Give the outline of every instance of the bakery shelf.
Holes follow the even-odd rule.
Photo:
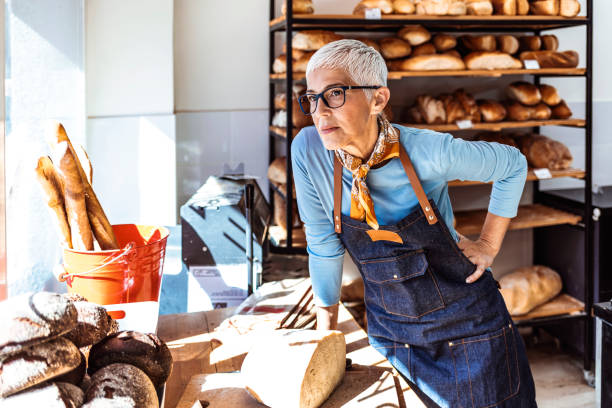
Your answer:
[[[587,171],[580,169],[570,168],[565,170],[549,170],[553,178],[558,178],[569,177],[579,179],[584,179]],[[467,186],[489,184],[493,183],[485,183],[477,181],[462,180],[455,180],[448,183],[448,185],[452,187],[459,186]],[[539,179],[531,168],[528,173],[526,181],[534,181]]]
[[[455,124],[441,124],[437,125],[419,124],[401,124],[405,127],[428,129],[441,132],[445,132],[465,130],[482,130],[499,131],[503,129],[520,128],[547,126],[562,126],[582,128],[586,126],[586,121],[583,119],[550,119],[552,120],[530,121],[518,121],[514,122],[506,121],[490,123],[474,123],[471,128],[462,129]]]
[[[558,16],[539,16],[535,15],[517,16],[504,16],[500,15],[484,16],[436,16],[414,15],[383,15],[381,19],[366,19],[359,15],[346,14],[294,14],[292,18],[292,30],[304,29],[352,30],[364,31],[387,30],[391,27],[399,27],[409,24],[420,24],[432,28],[439,28],[447,30],[480,30],[511,31],[538,30],[577,26],[587,24],[588,18],[584,16],[569,18]],[[287,23],[286,16],[281,16],[270,21],[269,25],[271,32],[285,30]]]
[[[491,77],[496,78],[504,76],[532,75],[545,76],[583,76],[587,73],[585,68],[545,68],[543,69],[518,69],[496,70],[457,70],[435,71],[390,71],[388,74],[388,80],[400,80],[405,78],[420,77]],[[287,74],[283,73],[270,74],[270,80],[285,80]],[[294,80],[303,80],[306,74],[302,72],[294,72],[293,77]]]
[[[520,316],[513,316],[513,321],[518,325],[528,325],[550,323],[555,320],[570,318],[581,318],[586,316],[585,309],[585,303],[568,294],[562,293],[551,300],[535,308],[527,314]]]
[[[583,220],[581,216],[540,204],[530,204],[519,207],[517,216],[512,219],[510,223],[509,230],[516,230],[533,228],[564,224],[576,224]],[[464,235],[474,235],[480,233],[488,211],[487,210],[479,210],[459,211],[455,213],[456,224],[455,229],[460,233]]]

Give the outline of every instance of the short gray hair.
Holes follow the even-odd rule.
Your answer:
[[[362,42],[357,40],[349,39],[344,39],[329,43],[324,46],[314,53],[307,64],[306,77],[313,71],[320,68],[331,69],[339,69],[345,71],[352,80],[358,85],[370,85],[387,86],[387,80],[388,70],[384,59],[378,51]],[[372,93],[366,93],[369,99]]]

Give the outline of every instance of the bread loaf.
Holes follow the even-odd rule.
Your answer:
[[[144,372],[135,366],[128,364],[111,364],[95,372],[91,377],[91,384],[86,393],[85,398],[86,403],[83,408],[119,407],[126,406],[130,406],[134,408],[159,408],[159,404],[156,392],[153,384]]]
[[[312,330],[275,330],[252,346],[244,360],[241,369],[246,390],[259,402],[272,407],[295,408],[315,408],[320,406],[340,383],[345,373],[346,347],[344,336],[340,331]]]
[[[496,101],[490,100],[479,100],[478,105],[483,122],[498,122],[503,120],[506,116],[506,110],[502,104]]]
[[[431,35],[428,30],[423,27],[419,25],[409,25],[404,27],[398,32],[397,36],[403,39],[408,42],[412,46],[416,46],[427,42],[431,39]]]
[[[439,100],[428,95],[421,95],[417,97],[416,104],[418,108],[421,115],[424,119],[427,124],[442,124],[446,123],[446,111],[443,103]]]
[[[445,109],[446,117],[446,123],[452,124],[459,120],[466,119],[466,113],[461,103],[455,98],[449,94],[441,94],[438,98],[443,104]]]
[[[268,178],[271,182],[279,184],[283,184],[287,183],[286,161],[286,157],[282,156],[283,157],[278,157],[272,161],[273,162],[269,165],[267,174]]]
[[[551,170],[563,170],[568,169],[571,165],[573,158],[568,148],[563,144],[557,141],[542,135],[534,134],[516,139],[521,151],[525,156],[530,166],[536,168],[548,168]]]
[[[569,17],[569,18],[577,16],[579,13],[581,8],[580,4],[578,0],[560,0],[560,15],[564,17]]]
[[[331,31],[321,30],[305,30],[303,31],[298,31],[294,36],[292,40],[292,47],[298,49],[306,51],[316,51],[328,43],[345,38]]]
[[[380,53],[381,51],[381,49],[379,43],[375,40],[368,38],[356,38],[356,39],[373,48]]]
[[[77,311],[73,304],[58,294],[47,292],[38,292],[33,294],[25,294],[11,297],[0,303],[0,345],[0,355],[6,355],[17,352],[28,346],[46,341],[61,335],[73,329],[77,321]]]
[[[461,103],[463,109],[466,113],[465,119],[469,119],[474,123],[478,123],[481,121],[481,117],[479,109],[476,101],[473,96],[469,94],[462,89],[457,89],[452,95]]]
[[[541,49],[542,43],[541,36],[532,35],[530,36],[520,36],[519,39],[520,47],[520,51],[537,51]]]
[[[533,108],[524,105],[519,102],[515,101],[506,102],[505,106],[507,113],[507,120],[512,121],[525,121],[530,120],[533,114]]]
[[[510,146],[517,148],[518,147],[516,143],[513,138],[500,132],[483,132],[476,135],[475,140],[482,141],[490,142],[494,142]]]
[[[382,14],[389,14],[393,13],[393,6],[391,0],[361,0],[355,7],[352,14],[364,14],[366,8],[379,8]]]
[[[451,0],[449,5],[448,14],[448,15],[455,16],[466,15],[467,13],[467,9],[466,5],[465,0]]]
[[[61,382],[54,382],[29,389],[13,395],[5,399],[0,400],[0,407],[5,408],[29,408],[33,407],[56,408],[79,408],[83,404],[84,398],[83,391],[78,387],[72,384]]]
[[[130,364],[137,367],[147,374],[155,386],[161,386],[166,381],[170,374],[172,369],[172,357],[166,344],[155,335],[151,333],[145,334],[132,331],[122,331],[109,336],[93,346],[90,352],[88,363],[88,373],[94,377],[97,370],[114,363],[121,363]]]
[[[380,45],[381,55],[386,59],[391,59],[402,58],[406,57],[411,54],[412,48],[408,42],[399,38],[393,37],[386,38],[382,38],[380,41]]]
[[[75,148],[76,153],[79,161],[84,171],[87,178],[87,182],[91,185],[93,176],[93,168],[90,161],[89,157],[86,151],[82,145],[77,144]]]
[[[520,54],[520,60],[536,60],[541,68],[576,68],[579,62],[579,54],[575,51],[566,51],[562,52],[552,51],[545,51],[542,50],[538,51],[525,51]]]
[[[80,354],[76,346],[66,339],[61,337],[39,344],[35,344],[9,355],[0,356],[0,399],[36,385],[70,371],[80,364]]]
[[[312,0],[292,0],[292,8],[293,14],[314,14],[314,8]],[[281,13],[286,16],[286,0],[284,0],[281,9]]]
[[[523,81],[517,81],[509,85],[506,90],[506,93],[510,99],[517,101],[525,105],[529,105],[530,106],[538,104],[542,98],[540,91],[537,86],[531,83]]]
[[[511,35],[501,35],[496,37],[497,43],[497,47],[498,51],[509,54],[515,54],[519,49],[519,41],[515,36]]]
[[[491,0],[466,0],[467,14],[471,15],[484,16],[488,16],[493,14],[493,8]]]
[[[439,34],[434,36],[432,42],[435,47],[437,51],[442,52],[450,50],[456,47],[457,43],[456,38],[450,35],[443,34]]]
[[[561,279],[558,273],[547,267],[543,266],[533,266],[529,267],[520,268],[515,271],[501,277],[499,281],[501,288],[501,292],[509,312],[513,316],[524,315],[538,306],[550,300],[559,294],[562,288],[562,284]]]
[[[493,5],[495,14],[502,15],[513,16],[517,14],[517,5],[516,0],[492,0]]]
[[[412,51],[412,56],[414,57],[422,55],[432,55],[436,54],[436,50],[433,44],[431,43],[426,43],[415,47]]]
[[[286,73],[286,63],[287,59],[285,54],[280,54],[273,62],[273,66],[272,68],[273,72],[278,74],[282,73]]]
[[[531,119],[536,120],[549,120],[551,117],[552,113],[550,108],[544,103],[538,103],[537,105],[533,106],[533,110],[531,114]]]
[[[112,319],[104,307],[90,302],[79,301],[74,303],[77,313],[77,324],[72,330],[64,335],[67,339],[71,341],[79,348],[95,344],[105,338],[110,331]]]
[[[571,110],[564,100],[561,100],[561,101],[558,105],[554,106],[551,110],[551,116],[556,119],[567,119],[571,117],[572,116],[572,112]]]
[[[508,69],[518,69],[522,68],[522,63],[508,54],[497,51],[491,52],[473,52],[467,55],[464,59],[467,69],[474,70],[485,70]]]
[[[462,36],[461,41],[463,45],[467,50],[472,51],[495,51],[497,47],[496,37],[492,35],[486,35],[474,36],[468,35],[470,36]]]
[[[529,8],[530,8],[528,0],[517,0],[517,14],[520,15],[527,15],[529,12]]]
[[[416,14],[421,15],[434,15],[443,16],[448,14],[451,0],[419,0],[416,4]]]
[[[37,179],[42,188],[44,194],[49,208],[52,213],[55,224],[60,234],[60,241],[62,246],[66,248],[72,248],[71,233],[65,209],[64,192],[64,183],[57,170],[48,156],[44,156],[39,158],[36,170]]]
[[[458,57],[451,55],[422,55],[420,56],[412,57],[402,60],[392,61],[390,65],[394,71],[425,71],[448,70],[465,70],[465,63]]]
[[[79,365],[66,373],[54,378],[54,382],[69,383],[77,386],[81,384],[83,380],[86,373],[87,365],[87,359],[83,353],[84,352],[79,351],[80,356],[80,360]]]
[[[546,103],[549,106],[555,106],[561,103],[562,99],[559,96],[555,87],[545,84],[540,84],[539,88],[542,98],[542,102]]]
[[[414,5],[414,0],[393,0],[392,7],[393,5],[393,12],[396,14],[414,14],[416,10],[415,3]]]
[[[417,124],[423,124],[426,122],[425,121],[418,107],[418,106],[415,105],[407,109],[407,116],[410,122],[410,123]]]
[[[557,51],[559,43],[558,38],[554,35],[542,35],[541,37],[542,45],[541,50]]]
[[[442,53],[439,55],[447,55],[461,60],[462,59],[461,55],[457,50],[453,49],[451,50],[449,50]]]
[[[292,68],[293,72],[300,72],[305,73],[306,71],[307,65],[310,59],[314,53],[314,51],[310,52],[306,52],[302,54],[299,58],[294,61]]]
[[[530,2],[530,10],[531,14],[537,15],[541,15],[554,16],[559,15],[559,0],[538,0]]]

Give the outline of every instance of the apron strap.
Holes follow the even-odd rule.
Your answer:
[[[430,225],[436,224],[438,221],[437,217],[431,206],[417,175],[410,159],[403,146],[400,143],[400,151],[399,158],[407,175],[419,202],[421,208],[427,220]],[[334,228],[336,233],[342,233],[341,213],[342,195],[342,175],[343,167],[336,155],[334,153],[334,209],[333,213],[334,221]]]

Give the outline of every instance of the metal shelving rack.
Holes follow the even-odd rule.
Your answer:
[[[352,15],[294,15],[292,11],[292,0],[287,0],[286,15],[275,18],[275,0],[270,1],[270,30],[269,83],[270,89],[269,104],[271,125],[274,112],[275,85],[285,82],[287,123],[284,133],[270,129],[270,162],[274,159],[275,143],[284,143],[287,160],[287,192],[292,191],[292,170],[290,156],[292,133],[292,86],[294,81],[305,78],[303,74],[292,74],[292,58],[286,58],[286,75],[272,73],[275,45],[275,33],[284,32],[287,56],[292,54],[292,36],[294,31],[318,29],[352,32],[390,32],[409,24],[419,24],[431,31],[456,32],[514,32],[539,34],[548,30],[580,26],[586,27],[586,67],[582,69],[566,69],[520,70],[481,72],[454,71],[425,73],[403,72],[389,72],[389,80],[406,80],[412,77],[444,76],[453,77],[475,76],[492,77],[511,75],[532,75],[534,84],[539,85],[542,77],[585,77],[585,119],[578,124],[574,122],[560,125],[583,128],[585,135],[585,169],[577,175],[558,174],[558,177],[576,177],[584,180],[585,203],[582,220],[574,226],[585,231],[584,296],[584,312],[518,321],[518,326],[539,326],[548,324],[581,320],[585,322],[584,366],[585,374],[591,370],[591,356],[593,352],[593,325],[591,315],[593,301],[594,245],[593,241],[592,172],[592,134],[593,36],[593,0],[586,0],[586,15],[572,18],[540,16],[453,16],[385,15],[379,20],[371,20]],[[291,226],[293,217],[291,201],[286,200],[288,233],[285,247],[271,247],[271,251],[282,253],[305,253],[304,248],[293,246]],[[534,187],[533,202],[562,208],[561,199],[540,190],[540,181],[531,177]],[[535,133],[548,122],[527,124]],[[270,187],[270,198],[274,190]]]

